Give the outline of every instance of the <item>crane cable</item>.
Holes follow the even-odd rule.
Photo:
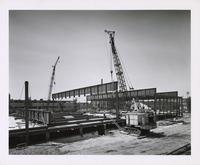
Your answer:
[[[109,50],[110,58],[110,67],[111,79],[112,83],[114,81],[113,78],[113,65],[114,65],[112,51],[110,46],[110,52]]]
[[[120,55],[119,51],[117,49],[117,53],[120,60],[122,64],[122,66],[124,70],[125,74],[124,72],[125,76],[125,78],[129,87],[129,89],[133,88],[133,86],[131,82],[129,75],[128,77],[128,72],[127,71],[123,60],[121,56]]]
[[[47,92],[49,93],[49,89],[51,84],[48,86]],[[50,75],[52,75],[52,69],[50,72]],[[52,78],[53,77],[50,77],[50,83]],[[48,101],[48,95],[47,98],[45,95],[45,99],[46,97]],[[53,67],[54,66],[51,66],[51,70]]]
[[[109,43],[107,39],[106,39],[106,43],[105,41],[106,47],[105,45],[106,49],[106,54],[110,55],[109,56],[110,66],[109,70],[110,68],[111,80],[113,83],[113,73],[112,75],[113,71],[113,63],[112,54],[110,46],[109,47],[109,51],[108,48]],[[106,37],[105,38],[107,38],[107,35],[105,34]]]
[[[53,94],[55,90],[56,92],[55,88],[56,90],[56,75],[54,75],[53,87],[52,88],[52,92]],[[51,95],[51,97],[52,97],[52,96]]]
[[[133,88],[133,86],[128,75],[128,73],[125,66],[124,62],[117,48],[116,49],[117,53],[120,61],[121,61],[122,69],[124,69],[124,73],[125,71],[124,76],[126,81],[128,85],[129,89]]]
[[[54,74],[53,84],[52,89],[52,94],[54,90],[55,92],[57,87],[56,78],[56,74]],[[60,63],[60,60],[58,60],[58,63]],[[60,56],[59,55],[59,57],[60,57]],[[57,68],[57,65],[56,66]],[[51,97],[52,97],[52,96],[51,95]]]
[[[122,64],[122,68],[124,69],[124,76],[129,88],[129,89],[133,88],[133,86],[128,75],[126,68],[122,59],[117,49],[116,49],[118,56]],[[109,50],[110,60],[110,71],[114,72],[113,71],[113,65],[114,61],[113,63],[113,57],[111,48],[111,46]],[[108,54],[108,44],[106,44],[106,49]],[[111,74],[111,81],[113,81],[113,74]]]
[[[56,90],[55,91],[56,86],[56,80],[55,82],[56,77],[55,79],[56,76],[54,75],[52,87],[52,94],[54,90],[55,92]],[[52,78],[53,77],[50,77],[50,82]],[[47,95],[47,99],[48,101],[48,97]],[[50,72],[51,74],[53,73],[51,72]],[[48,91],[49,93],[49,88]],[[53,67],[53,66],[52,65],[52,67]],[[49,86],[48,85],[48,87],[49,87]],[[46,96],[45,97],[46,99]]]
[[[23,84],[19,98],[21,100],[24,89],[24,84]]]

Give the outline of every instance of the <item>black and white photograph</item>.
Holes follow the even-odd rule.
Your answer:
[[[9,108],[8,149],[9,155],[132,155],[191,155],[191,31],[191,10],[9,10]]]
[[[34,165],[38,164],[56,165],[113,165],[131,164],[142,165],[188,165],[199,164],[200,132],[199,126],[200,60],[199,52],[200,34],[200,4],[198,0],[139,0],[55,0],[1,0],[0,5],[0,81],[0,108],[1,112],[0,119],[0,165]]]

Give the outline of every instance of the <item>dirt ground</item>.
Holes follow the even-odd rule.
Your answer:
[[[190,129],[191,131],[190,124],[190,118],[191,117],[187,116],[179,120],[185,121],[183,122],[174,122],[167,120],[158,122],[158,127],[152,130],[150,134],[146,137],[138,138],[134,136],[122,134],[117,130],[108,131],[106,135],[100,136],[90,134],[84,135],[83,139],[80,137],[66,138],[56,139],[56,140],[45,143],[29,146],[23,149],[10,149],[9,152],[11,154],[17,154],[21,155],[21,154],[44,155],[61,155],[65,154],[72,155],[159,155],[166,154],[185,145],[186,144],[190,143],[191,139],[190,134],[191,134]]]

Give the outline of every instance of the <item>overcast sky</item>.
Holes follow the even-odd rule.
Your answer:
[[[105,29],[116,30],[115,40],[116,46],[134,88],[136,89],[156,87],[158,92],[169,91],[178,91],[180,96],[186,96],[186,92],[190,90],[190,11],[10,11],[9,16],[9,81],[11,97],[17,99],[24,99],[24,92],[21,97],[21,93],[25,80],[29,81],[30,85],[30,94],[33,99],[47,99],[52,69],[52,66],[55,62],[58,56],[60,56],[60,62],[57,66],[55,79],[56,83],[52,92],[56,92],[99,84],[102,77],[105,83],[111,81],[110,74],[110,49],[108,41],[108,37],[104,32]]]

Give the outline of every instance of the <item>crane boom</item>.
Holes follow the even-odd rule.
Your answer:
[[[58,57],[53,67],[53,69],[50,82],[48,96],[48,100],[52,100],[51,99],[52,90],[54,81],[55,74],[56,66],[60,57]]]
[[[119,57],[117,53],[117,51],[115,45],[114,39],[115,33],[115,31],[111,31],[105,30],[105,31],[109,36],[110,41],[108,42],[110,43],[113,57],[113,61],[116,74],[117,79],[119,86],[119,91],[127,91],[127,87],[124,74],[121,62],[120,61]],[[111,72],[111,78],[112,76],[112,70]]]

